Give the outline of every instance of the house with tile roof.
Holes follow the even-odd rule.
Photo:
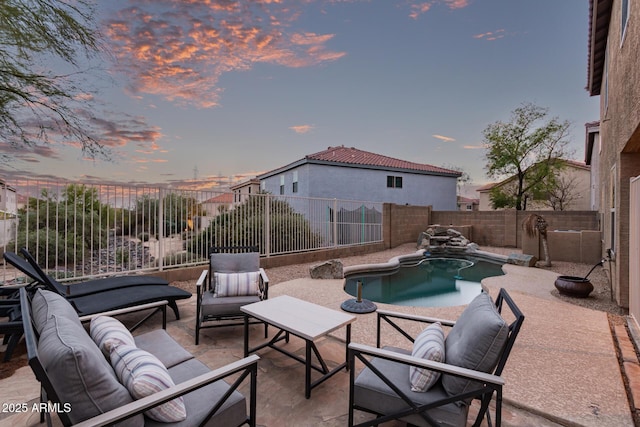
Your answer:
[[[282,195],[391,203],[405,205],[432,206],[434,210],[457,210],[456,185],[460,172],[426,164],[402,160],[358,149],[353,147],[337,146],[306,156],[299,160],[258,176],[262,190],[277,195]]]
[[[589,23],[587,85],[586,89],[591,96],[599,96],[600,108],[597,146],[588,153],[591,163],[598,162],[598,194],[603,246],[602,253],[609,260],[607,264],[613,289],[613,295],[619,305],[628,308],[632,318],[637,322],[640,317],[640,219],[640,68],[637,63],[640,53],[640,3],[630,0],[589,0]]]
[[[572,160],[565,160],[565,166],[558,173],[557,178],[561,186],[563,194],[555,197],[561,196],[564,197],[562,209],[557,210],[591,210],[590,183],[590,166],[584,163]],[[498,187],[506,188],[510,186],[517,186],[516,176],[515,175],[495,183],[489,183],[475,190],[479,193],[479,211],[493,210],[491,195],[492,190]],[[526,210],[554,210],[547,200],[542,200],[528,199],[526,206]]]

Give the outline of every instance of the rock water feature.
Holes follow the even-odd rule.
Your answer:
[[[418,239],[418,249],[424,249],[433,254],[446,253],[461,253],[478,250],[478,246],[470,241],[457,230],[436,225],[429,227],[426,231],[422,232]]]

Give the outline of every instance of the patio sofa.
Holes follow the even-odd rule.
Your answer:
[[[66,299],[55,293],[40,289],[32,294],[21,288],[20,293],[24,332],[29,364],[42,387],[41,402],[50,401],[63,425],[96,426],[100,425],[139,426],[187,426],[210,425],[227,426],[256,425],[256,382],[258,357],[253,355],[214,370],[210,369],[177,343],[163,328],[133,337],[122,324],[112,316],[132,311],[153,308],[159,303],[97,315],[80,318]],[[237,390],[240,385],[248,382],[250,391],[249,405],[245,396]],[[91,321],[89,333],[83,322]],[[231,386],[225,379],[233,381]]]

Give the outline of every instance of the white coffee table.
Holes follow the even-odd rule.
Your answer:
[[[244,348],[245,356],[266,347],[270,347],[300,362],[305,364],[305,398],[310,398],[311,389],[323,382],[343,368],[347,368],[347,352],[351,337],[351,324],[356,320],[355,316],[292,297],[285,295],[242,306],[241,309],[245,314]],[[329,370],[314,342],[318,339],[346,325],[345,362],[337,366],[333,370]],[[279,329],[278,333],[271,340],[249,349],[249,317],[253,317]],[[274,344],[284,339],[288,342],[290,334],[305,340],[306,346],[305,359]],[[323,374],[320,378],[311,382],[311,368]],[[312,350],[320,366],[312,363],[311,356]]]

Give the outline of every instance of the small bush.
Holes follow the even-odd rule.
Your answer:
[[[147,232],[141,232],[143,233],[139,233],[138,236],[137,236],[140,241],[144,242],[148,242],[150,239],[150,234]]]

